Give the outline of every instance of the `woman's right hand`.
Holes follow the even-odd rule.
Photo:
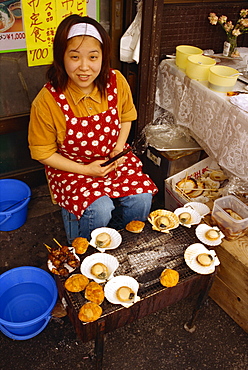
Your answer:
[[[88,164],[83,164],[64,157],[58,153],[54,153],[53,155],[48,158],[39,162],[43,163],[42,164],[50,166],[56,169],[88,176],[97,177],[103,177],[116,168],[116,164],[115,162],[105,167],[102,167],[99,165],[105,162],[105,160],[97,160],[92,162]]]
[[[106,167],[101,167],[101,164],[105,162],[104,160],[97,160],[91,163],[83,166],[85,167],[83,173],[85,175],[86,175],[94,177],[103,177],[105,176],[116,168],[116,163],[114,162],[109,165],[105,166]]]

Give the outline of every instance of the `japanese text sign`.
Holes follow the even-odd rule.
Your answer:
[[[78,14],[82,16],[87,14],[86,9],[86,0],[52,0],[48,1],[40,0],[23,0],[24,21],[26,40],[28,64],[30,66],[50,64],[53,58],[52,54],[53,50],[53,42],[56,30],[58,25],[63,19],[72,14]]]

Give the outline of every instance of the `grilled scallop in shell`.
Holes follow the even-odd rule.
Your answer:
[[[180,207],[175,210],[174,213],[178,216],[180,224],[187,227],[191,227],[192,225],[199,224],[201,221],[201,217],[199,213],[193,209],[188,207]]]
[[[152,224],[152,229],[158,231],[167,233],[170,230],[178,227],[179,225],[179,220],[177,215],[176,215],[172,212],[166,210],[160,209],[159,209],[150,213],[148,217],[148,221]]]

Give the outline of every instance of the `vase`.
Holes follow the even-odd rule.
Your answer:
[[[237,47],[237,36],[231,35],[232,36],[228,36],[226,41],[224,42],[223,55],[226,56],[231,57],[235,54]]]

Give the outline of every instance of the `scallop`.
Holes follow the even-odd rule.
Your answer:
[[[204,275],[213,273],[215,271],[215,267],[220,264],[220,262],[214,250],[210,250],[206,248],[203,244],[199,243],[196,243],[191,245],[185,250],[184,257],[186,263],[190,269],[200,274],[204,274]],[[198,260],[198,256],[203,255],[205,254],[209,256],[211,260],[211,264],[207,266],[204,266],[200,264]]]
[[[119,266],[119,263],[116,257],[113,256],[106,253],[96,253],[86,257],[83,261],[80,268],[82,274],[98,283],[102,283],[113,278],[114,273]],[[93,266],[97,266],[95,265],[103,265],[107,268],[103,271],[107,273],[97,275],[93,274],[94,271]],[[100,278],[98,277],[101,276]]]
[[[101,252],[105,252],[105,250],[115,249],[116,248],[121,244],[122,240],[122,238],[119,232],[112,228],[104,227],[100,227],[102,228],[98,228],[92,231],[91,236],[90,245],[97,249],[97,250]],[[109,235],[111,239],[111,241],[109,245],[105,247],[100,247],[96,245],[97,237],[100,234],[102,234],[105,233]]]
[[[210,213],[210,208],[205,204],[198,202],[189,202],[184,205],[185,208],[191,208],[193,209],[200,214],[201,217],[203,217]]]
[[[159,209],[150,213],[148,217],[148,221],[152,224],[152,229],[158,231],[163,232],[168,234],[169,230],[177,228],[179,225],[179,220],[176,214],[170,211],[165,210],[161,209]]]
[[[116,304],[120,304],[127,308],[129,307],[140,300],[140,297],[136,294],[138,294],[139,284],[135,279],[129,276],[125,275],[119,275],[107,282],[104,288],[104,291],[106,299],[111,303]],[[116,292],[120,291],[120,288],[129,288],[132,293],[129,300],[124,302],[118,298],[118,293]]]
[[[199,224],[201,221],[201,217],[199,213],[193,209],[188,207],[179,207],[181,208],[177,208],[174,212],[178,217],[180,224],[184,225],[182,226],[191,227],[192,225]]]
[[[220,244],[225,235],[223,234],[217,226],[212,227],[206,224],[201,224],[197,226],[195,232],[198,239],[203,243],[210,246],[216,246]],[[214,237],[217,232],[217,238]],[[211,232],[212,230],[212,234]]]

